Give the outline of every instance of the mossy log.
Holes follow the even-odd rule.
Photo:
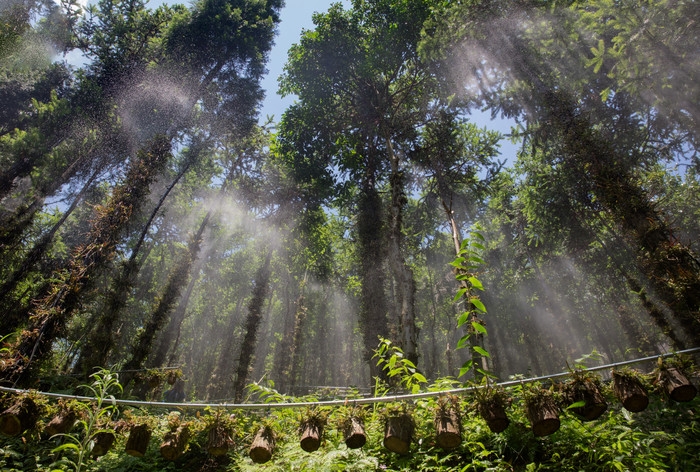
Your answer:
[[[323,425],[317,421],[309,420],[302,421],[300,428],[301,432],[300,441],[300,445],[303,450],[307,452],[313,452],[319,449],[323,432]]]
[[[69,408],[64,408],[59,411],[44,428],[45,433],[51,436],[58,434],[64,434],[70,431],[74,425],[77,418],[77,415],[75,411]]]
[[[146,423],[132,426],[125,448],[125,452],[130,455],[136,457],[143,457],[147,451],[151,436],[152,431]]]
[[[102,431],[95,434],[93,438],[94,443],[91,451],[91,455],[96,458],[105,455],[111,448],[116,440],[116,436],[114,432],[108,431]]]
[[[646,409],[649,403],[649,399],[646,390],[639,379],[628,375],[623,375],[613,371],[613,391],[616,397],[622,404],[624,408],[631,412],[640,412]]]
[[[557,431],[560,427],[559,409],[551,398],[547,397],[538,397],[534,400],[526,401],[525,408],[526,415],[531,424],[534,435],[540,437],[550,435]]]
[[[461,416],[459,411],[454,407],[442,409],[437,411],[434,421],[436,432],[436,442],[439,447],[445,450],[450,450],[459,446],[462,442],[461,427]]]
[[[345,443],[348,448],[355,449],[363,447],[367,440],[363,421],[359,417],[351,416],[345,421],[343,430]]]
[[[487,400],[478,403],[478,410],[480,415],[486,422],[490,430],[494,433],[499,433],[504,431],[509,426],[510,422],[507,416],[504,405],[500,402]]]
[[[275,442],[274,439],[274,435],[271,429],[267,427],[262,427],[257,433],[251,445],[249,452],[249,456],[254,463],[260,464],[268,462],[271,458],[274,451]]]
[[[409,452],[411,442],[414,430],[414,425],[413,420],[409,414],[401,414],[403,415],[388,417],[385,424],[385,428],[383,444],[385,448],[393,452],[404,455]]]
[[[184,452],[187,446],[190,436],[190,432],[188,426],[179,426],[176,430],[166,433],[160,446],[160,452],[162,457],[167,460],[173,461],[179,458]]]
[[[218,457],[226,455],[232,442],[230,432],[221,424],[217,423],[210,428],[208,432],[208,439],[206,449],[211,456]]]
[[[694,399],[697,393],[697,389],[678,368],[668,367],[659,371],[658,379],[663,385],[671,399],[677,402],[688,402]]]
[[[576,380],[566,385],[565,389],[567,397],[571,404],[584,402],[583,406],[571,408],[570,411],[583,421],[592,421],[600,417],[606,411],[608,407],[607,403],[598,386],[595,382],[587,380]]]
[[[33,399],[27,396],[21,396],[16,399],[14,403],[0,414],[0,433],[9,436],[16,436],[30,428],[34,427],[40,415],[39,409]]]

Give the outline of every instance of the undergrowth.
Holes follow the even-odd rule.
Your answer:
[[[409,454],[402,457],[383,448],[383,417],[379,409],[367,408],[365,419],[367,442],[363,449],[348,449],[344,444],[339,422],[333,418],[337,411],[331,409],[321,448],[311,454],[300,449],[297,431],[300,413],[298,409],[276,410],[256,413],[236,412],[230,419],[234,426],[232,447],[224,457],[214,458],[207,455],[205,419],[212,411],[182,410],[182,421],[191,421],[195,426],[188,450],[177,460],[169,462],[160,457],[159,446],[168,429],[168,409],[156,409],[149,412],[155,426],[147,454],[140,459],[123,453],[127,435],[121,433],[110,453],[87,464],[84,470],[93,471],[353,471],[586,471],[679,471],[700,470],[700,422],[698,416],[700,405],[698,398],[688,403],[675,403],[655,395],[646,411],[633,414],[625,411],[608,392],[609,409],[599,420],[583,423],[572,414],[563,412],[561,429],[550,436],[538,438],[533,435],[515,388],[515,401],[507,411],[512,422],[503,433],[493,434],[473,408],[474,396],[461,398],[463,434],[462,445],[451,451],[443,451],[435,445],[433,419],[437,399],[420,399],[410,406],[416,429]],[[69,470],[68,466],[62,466],[55,451],[62,438],[47,438],[41,431],[41,424],[17,438],[0,437],[0,471],[40,471]],[[263,423],[272,425],[277,436],[277,446],[271,461],[263,465],[253,464],[248,455],[248,448],[258,427]]]

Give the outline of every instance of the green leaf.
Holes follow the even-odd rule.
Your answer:
[[[416,382],[423,383],[427,382],[427,380],[425,376],[418,372],[416,372],[412,376]]]
[[[567,410],[571,409],[584,407],[586,404],[585,400],[581,400],[570,405],[566,408]]]
[[[479,346],[473,346],[473,350],[479,354],[484,357],[490,358],[490,354],[486,350]]]
[[[466,311],[459,316],[458,320],[457,327],[461,327],[468,319],[470,315],[470,312]]]
[[[486,329],[483,325],[475,321],[471,323],[471,324],[475,331],[476,331],[482,334],[487,334],[487,330]]]
[[[473,255],[468,258],[469,261],[478,263],[479,264],[483,264],[485,263],[483,259],[477,256]]]
[[[458,300],[463,297],[468,290],[468,288],[463,288],[459,290],[458,291],[455,296],[454,295],[453,302],[459,301]]]
[[[458,377],[461,377],[471,371],[473,366],[473,361],[469,360],[461,367],[459,373]]]
[[[71,442],[67,442],[63,444],[53,449],[52,448],[52,452],[60,452],[66,450],[72,450],[79,451],[80,447],[76,444]]]
[[[484,304],[476,297],[472,297],[469,301],[478,311],[482,313],[486,313],[486,309]]]
[[[461,338],[460,339],[457,344],[456,349],[461,349],[465,347],[468,343],[470,336],[468,335],[466,335]]]
[[[468,279],[473,288],[484,291],[484,288],[482,282],[477,278],[471,275]]]

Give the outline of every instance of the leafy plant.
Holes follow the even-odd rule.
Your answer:
[[[380,338],[380,342],[378,347],[375,351],[373,358],[377,358],[377,365],[386,371],[387,376],[391,379],[398,379],[401,385],[407,389],[410,393],[417,393],[420,389],[422,384],[427,383],[425,376],[418,371],[415,364],[404,356],[402,349],[394,344],[389,340],[385,338]]]
[[[460,367],[459,378],[473,370],[475,376],[490,377],[491,375],[486,368],[486,363],[480,366],[476,359],[488,359],[490,355],[483,345],[482,337],[487,335],[487,330],[481,318],[487,311],[477,292],[485,290],[483,284],[477,276],[478,270],[485,262],[480,255],[485,248],[483,244],[485,240],[482,234],[477,231],[472,231],[469,238],[463,240],[457,257],[450,263],[455,269],[455,277],[460,283],[460,287],[453,299],[454,302],[464,302],[466,309],[458,315],[457,327],[460,328],[466,325],[466,332],[457,343],[457,350],[470,345],[472,357]]]
[[[58,453],[68,451],[75,453],[78,457],[74,461],[64,457],[60,462],[72,466],[76,472],[80,472],[94,445],[94,439],[97,434],[104,432],[111,433],[110,429],[105,429],[104,425],[114,416],[119,413],[113,392],[121,393],[123,389],[118,379],[118,375],[104,368],[90,375],[95,380],[89,385],[82,385],[86,390],[90,392],[95,399],[95,403],[88,405],[81,403],[74,404],[80,408],[83,418],[78,420],[78,424],[82,431],[82,435],[71,433],[63,433],[55,435],[63,438],[67,441],[51,451]]]

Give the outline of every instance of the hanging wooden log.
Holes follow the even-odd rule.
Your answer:
[[[541,395],[525,400],[525,412],[527,417],[531,424],[534,435],[540,437],[550,435],[557,431],[560,427],[559,410],[552,397],[548,395]]]
[[[233,441],[227,428],[222,424],[217,422],[209,429],[208,436],[208,440],[206,448],[208,453],[215,457],[225,456],[228,452],[229,448]]]
[[[600,417],[608,408],[607,403],[598,386],[594,380],[588,379],[576,379],[564,385],[564,391],[568,401],[572,404],[577,403],[583,403],[583,405],[578,407],[570,408],[570,411],[583,421],[592,421]]]
[[[640,412],[646,409],[649,403],[648,395],[646,390],[639,379],[634,376],[614,371],[612,372],[613,383],[613,391],[616,397],[622,404],[624,408],[631,412]]]
[[[670,398],[677,402],[688,402],[694,399],[697,393],[697,389],[680,370],[674,367],[666,367],[659,370],[658,379],[665,388]]]
[[[30,428],[34,427],[40,415],[39,409],[33,399],[27,396],[19,396],[11,406],[0,413],[0,433],[9,436],[15,436]]]
[[[494,433],[499,433],[504,431],[509,426],[510,422],[507,416],[504,403],[498,398],[490,398],[478,402],[478,411],[480,415],[486,422],[490,430]]]
[[[364,422],[359,418],[355,416],[350,416],[344,423],[343,431],[344,435],[344,440],[347,447],[351,449],[355,449],[363,447],[367,440],[364,427]]]
[[[438,409],[435,416],[434,423],[436,431],[436,442],[438,446],[445,450],[450,450],[459,446],[462,442],[461,427],[461,415],[457,406],[450,406]]]
[[[323,430],[323,423],[314,419],[309,419],[302,422],[300,426],[301,435],[300,440],[300,444],[302,449],[307,452],[315,452],[320,446]]]
[[[176,430],[166,433],[160,446],[160,452],[162,457],[167,460],[173,461],[179,458],[184,452],[187,446],[190,436],[190,432],[187,426],[183,425],[178,427]]]
[[[136,457],[143,457],[147,450],[150,440],[152,431],[146,423],[132,426],[125,448],[125,452],[130,455]]]
[[[51,420],[44,428],[45,433],[51,436],[58,434],[65,434],[73,427],[77,418],[76,412],[70,408],[62,408]]]
[[[414,429],[414,423],[412,417],[406,413],[401,415],[388,417],[385,424],[385,428],[383,444],[385,448],[393,452],[404,455],[409,452],[411,442]]]
[[[275,443],[274,434],[271,428],[263,426],[257,433],[251,445],[249,452],[249,456],[254,463],[260,464],[268,462],[271,458],[274,451]]]
[[[110,431],[100,431],[93,436],[94,443],[91,451],[91,455],[95,458],[106,455],[111,448],[116,440],[116,436],[114,432]]]

